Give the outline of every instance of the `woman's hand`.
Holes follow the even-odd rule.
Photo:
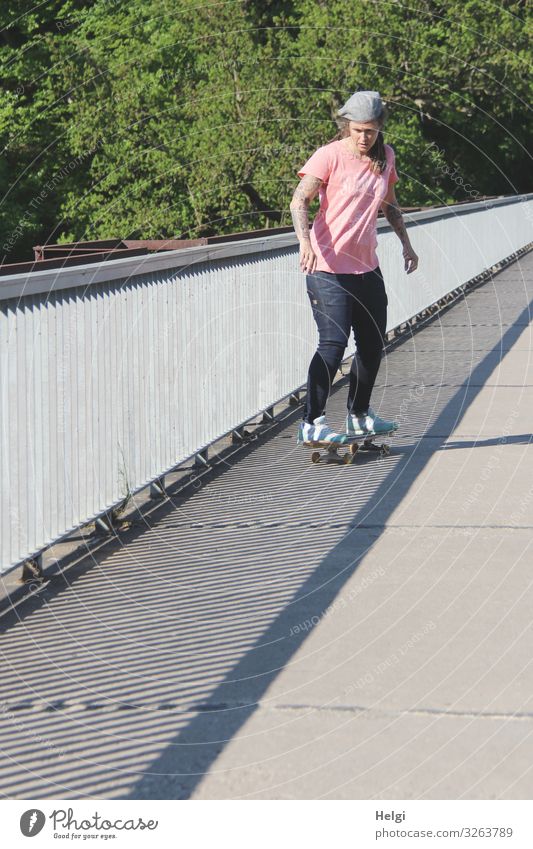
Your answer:
[[[301,271],[305,273],[312,273],[315,269],[317,261],[316,255],[314,253],[310,241],[304,241],[300,243],[300,251],[299,258]]]
[[[418,266],[418,258],[411,245],[404,247],[403,253],[404,263],[404,268],[408,275],[409,274],[416,270]]]

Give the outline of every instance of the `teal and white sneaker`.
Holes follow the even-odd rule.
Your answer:
[[[318,442],[332,444],[344,444],[350,441],[349,436],[345,433],[340,434],[336,432],[329,426],[325,415],[315,418],[312,425],[305,421],[301,422],[298,431],[297,440],[297,444],[306,444]]]
[[[378,416],[370,407],[367,412],[360,415],[349,413],[346,419],[346,432],[349,437],[355,437],[368,435],[389,433],[398,429],[398,423],[395,421],[388,421]]]

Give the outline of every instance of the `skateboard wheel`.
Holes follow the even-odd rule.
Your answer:
[[[359,449],[358,443],[355,442],[350,445],[349,450],[349,454],[353,456],[356,455]]]
[[[351,452],[351,451],[344,454],[343,459],[344,464],[348,465],[352,463],[355,459],[355,453],[357,452]]]
[[[320,452],[316,451],[314,451],[311,455],[311,459],[312,463],[316,464],[320,462],[320,456],[321,458]]]
[[[380,452],[382,456],[386,456],[390,455],[390,449],[389,445],[385,444],[383,444],[380,449]]]

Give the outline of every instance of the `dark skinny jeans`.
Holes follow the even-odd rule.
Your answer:
[[[307,290],[319,334],[319,345],[309,367],[307,387],[307,398],[304,419],[309,422],[324,414],[332,383],[341,363],[352,328],[357,349],[351,367],[347,407],[349,412],[360,414],[368,410],[371,394],[379,369],[386,329],[388,302],[382,275],[379,267],[372,271],[360,274],[337,274],[321,271],[306,275]]]

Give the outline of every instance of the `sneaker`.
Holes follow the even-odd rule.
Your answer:
[[[340,434],[336,432],[329,426],[325,415],[315,418],[312,424],[305,422],[301,422],[298,430],[297,443],[302,444],[316,442],[325,442],[335,444],[344,444],[349,442],[349,436],[345,433]]]
[[[370,435],[374,434],[387,433],[398,429],[398,422],[385,420],[379,417],[370,407],[367,412],[357,415],[349,413],[346,419],[346,432],[349,437]]]

